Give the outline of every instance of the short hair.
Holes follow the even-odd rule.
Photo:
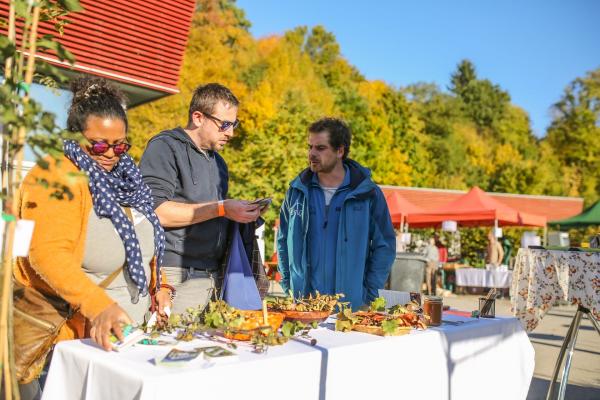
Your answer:
[[[235,107],[239,107],[239,101],[229,88],[217,83],[209,83],[204,85],[199,86],[194,90],[192,98],[189,105],[188,124],[191,122],[193,113],[197,111],[204,113],[212,114],[214,111],[216,106],[220,101]]]
[[[74,132],[81,132],[85,131],[88,118],[93,116],[113,118],[122,120],[127,133],[128,123],[126,112],[126,99],[122,92],[114,85],[105,79],[101,78],[88,76],[78,78],[72,81],[70,86],[73,96],[71,104],[68,110],[67,125],[67,130]]]
[[[351,141],[351,132],[349,127],[343,120],[329,117],[325,117],[318,120],[310,125],[309,130],[308,128],[309,133],[319,133],[325,131],[329,132],[329,144],[335,149],[342,147],[344,148],[343,160],[344,160],[349,156]]]

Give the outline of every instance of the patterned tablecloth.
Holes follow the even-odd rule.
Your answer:
[[[600,319],[600,253],[592,252],[564,251],[533,249],[520,249],[517,255],[511,289],[511,296],[512,310],[515,316],[520,319],[527,331],[533,331],[545,314],[554,305],[557,300],[564,300],[588,308],[596,319]]]

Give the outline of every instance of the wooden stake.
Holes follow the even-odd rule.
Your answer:
[[[5,241],[4,256],[2,266],[2,295],[0,311],[0,361],[4,364],[2,365],[4,380],[4,387],[5,399],[13,399],[12,391],[11,370],[11,366],[9,362],[9,350],[10,352],[8,325],[10,297],[12,294],[12,249],[14,241],[15,221],[10,221],[5,224],[9,227],[6,231],[7,236]]]
[[[264,298],[262,301],[263,323],[265,327],[266,326],[268,325],[268,317],[267,302]]]
[[[33,15],[29,40],[28,57],[24,82],[29,87],[32,83],[35,70],[35,58],[37,49],[36,44],[40,13],[40,5],[34,7],[33,11]],[[18,134],[17,141],[15,145],[18,150],[16,157],[16,170],[17,176],[16,182],[19,183],[22,177],[22,167],[25,141],[27,132],[25,126],[20,126]],[[23,99],[24,104],[29,103],[29,88]],[[17,205],[17,201],[13,201],[13,214],[17,215],[16,209]]]

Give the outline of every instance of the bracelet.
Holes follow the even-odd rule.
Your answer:
[[[225,215],[225,211],[224,202],[223,200],[219,200],[217,204],[218,210],[218,216],[220,217],[224,217]]]
[[[161,283],[160,285],[160,289],[168,289],[170,292],[170,298],[172,302],[175,298],[177,293],[175,288],[171,285],[165,283]]]

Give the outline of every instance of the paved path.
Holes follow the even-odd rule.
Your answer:
[[[545,400],[548,386],[561,345],[576,310],[575,306],[556,306],[547,314],[536,329],[529,336],[535,350],[536,355],[535,359],[536,363],[534,375],[527,400]],[[573,400],[600,400],[600,337],[589,320],[584,319],[580,328],[572,363],[566,395],[566,399]],[[477,308],[478,296],[462,295],[460,296],[444,298],[444,303],[461,310],[473,310]],[[496,314],[501,315],[511,316],[509,299],[499,299],[496,306]]]

